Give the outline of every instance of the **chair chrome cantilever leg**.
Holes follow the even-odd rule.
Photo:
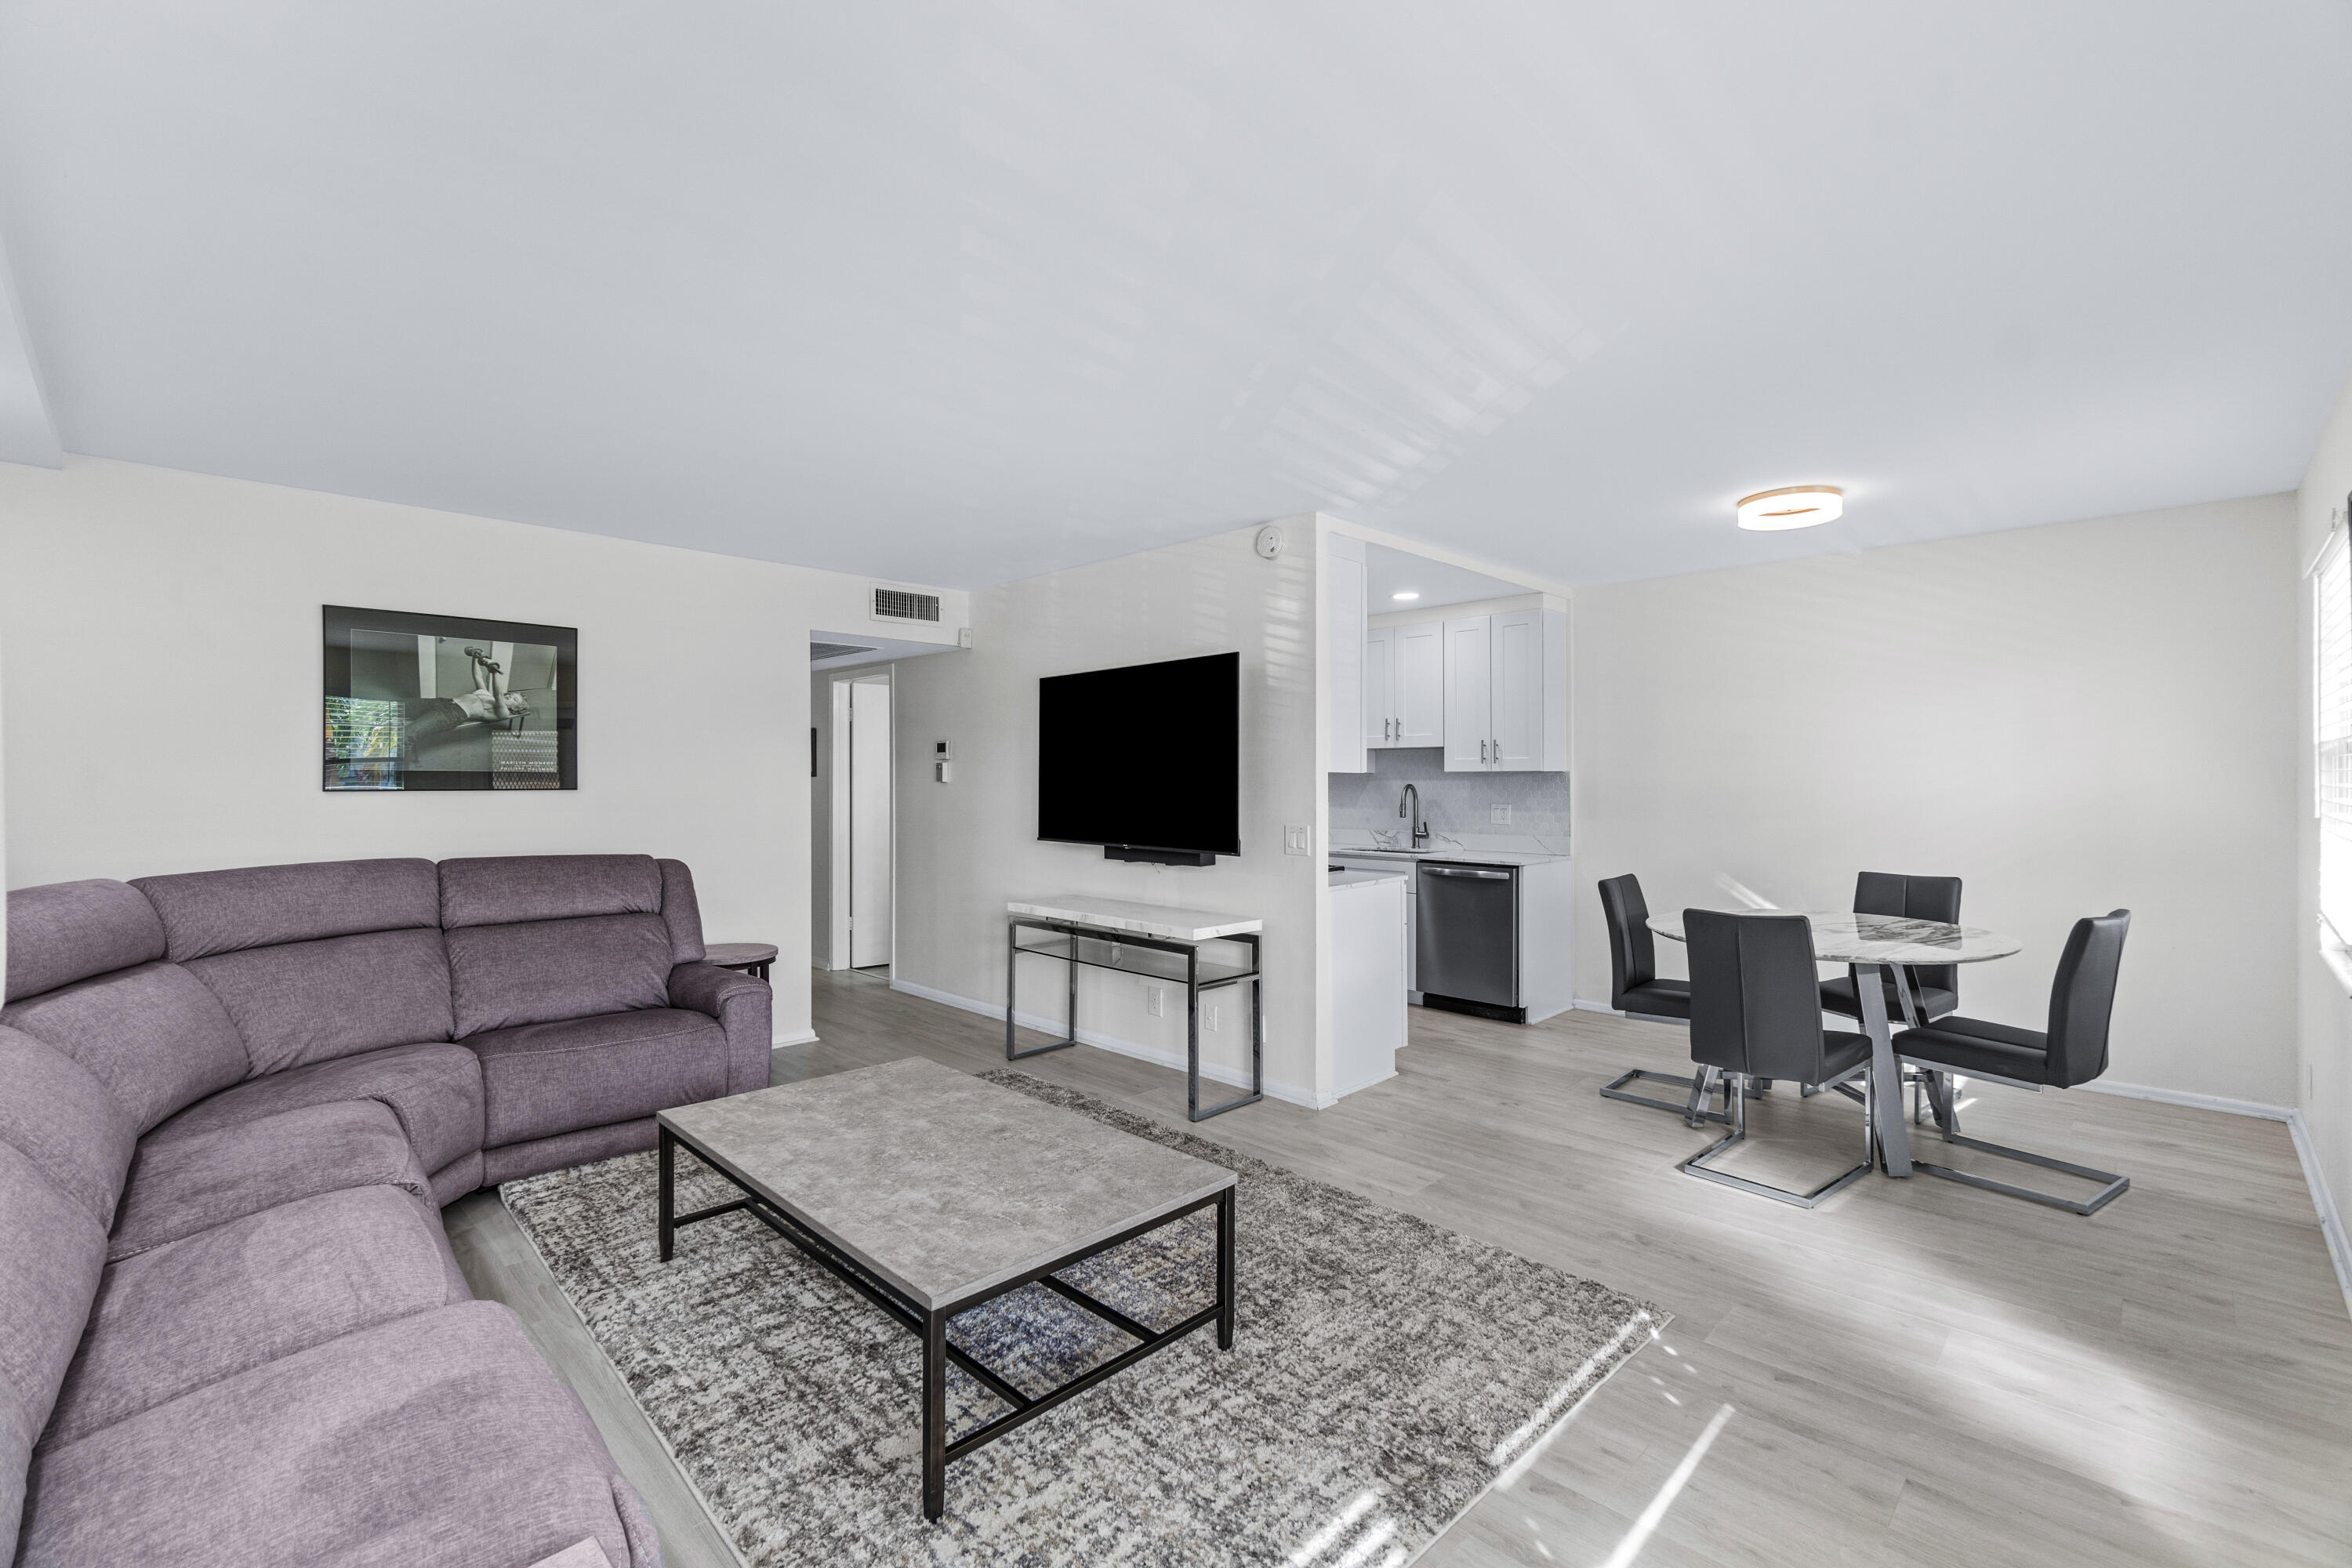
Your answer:
[[[1704,1071],[1683,1077],[1644,1068],[1630,1069],[1600,1090],[1602,1097],[1675,1112],[1695,1128],[1706,1121],[1728,1123],[1728,1115],[1700,1110],[1709,1093]],[[1678,1102],[1627,1092],[1623,1087],[1637,1080],[1670,1085],[1688,1092],[1687,1102]]]
[[[2129,1189],[2130,1178],[1959,1134],[1957,1100],[1945,1071],[1915,1062],[1926,1070],[1928,1099],[1945,1142],[2018,1162],[2028,1163],[2105,1184],[2087,1201],[2073,1200],[1942,1166],[1914,1161],[1914,1168],[1928,1174],[2088,1216]]]
[[[1728,1075],[1735,1088],[1731,1097],[1731,1133],[1682,1162],[1677,1168],[1688,1174],[1810,1210],[1874,1170],[1876,1109],[1864,1077],[1863,1096],[1865,1161],[1805,1194],[1795,1193],[1711,1168],[1707,1163],[1747,1138],[1745,1083],[1736,1075]]]

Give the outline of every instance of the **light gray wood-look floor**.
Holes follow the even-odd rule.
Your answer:
[[[2081,1092],[2042,1096],[1987,1087],[1964,1113],[1968,1131],[2132,1175],[2132,1191],[2090,1219],[1923,1177],[1901,1183],[1873,1176],[1810,1214],[1684,1176],[1673,1166],[1707,1140],[1673,1116],[1598,1098],[1598,1087],[1629,1066],[1687,1069],[1679,1029],[1581,1013],[1524,1028],[1416,1009],[1397,1078],[1319,1113],[1270,1101],[1202,1124],[1202,1134],[1660,1304],[1676,1315],[1671,1328],[1575,1412],[1527,1471],[1481,1501],[1423,1558],[1429,1568],[1569,1565],[1885,1564],[2294,1565],[2352,1563],[2352,1330],[2285,1128],[2277,1123]],[[673,1568],[722,1568],[733,1559],[497,1198],[482,1193],[447,1211],[454,1243],[478,1293],[509,1302],[584,1399],[659,1523]],[[776,1052],[776,1082],[919,1053],[975,1072],[1002,1064],[1002,1025],[889,991],[877,975],[818,973],[814,1043]],[[1739,1166],[1783,1184],[1809,1184],[1859,1157],[1859,1109],[1836,1096],[1802,1101],[1783,1090],[1758,1103]],[[1181,1075],[1086,1047],[1024,1062],[1023,1068],[1182,1127]],[[1957,1160],[1927,1133],[1927,1158]]]

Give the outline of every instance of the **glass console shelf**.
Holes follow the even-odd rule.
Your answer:
[[[1017,931],[1014,936],[1018,953],[1055,958],[1087,966],[1126,973],[1182,985],[1194,977],[1202,991],[1230,985],[1257,975],[1254,964],[1198,959],[1190,966],[1186,953],[1163,947],[1140,947],[1133,938],[1076,932],[1023,943]],[[1238,942],[1242,938],[1210,940]]]

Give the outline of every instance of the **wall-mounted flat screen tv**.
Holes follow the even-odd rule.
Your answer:
[[[1039,839],[1104,846],[1107,857],[1175,864],[1210,865],[1216,855],[1240,855],[1239,653],[1224,654],[1048,677],[1040,679],[1039,773],[1037,834]]]

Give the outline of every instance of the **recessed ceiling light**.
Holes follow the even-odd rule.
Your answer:
[[[1420,595],[1417,591],[1403,591],[1391,594],[1392,600],[1399,601],[1409,601],[1417,600]]]
[[[1754,531],[1779,531],[1807,527],[1834,521],[1843,514],[1843,490],[1833,486],[1801,485],[1769,490],[1744,497],[1736,504],[1738,527]]]

